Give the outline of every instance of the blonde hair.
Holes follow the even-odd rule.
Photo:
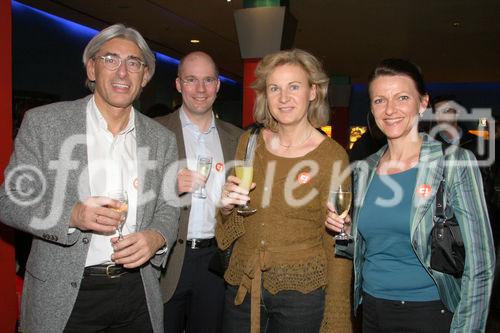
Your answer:
[[[321,62],[311,54],[301,49],[293,49],[280,51],[266,56],[259,62],[255,72],[256,76],[256,80],[251,87],[256,91],[256,98],[254,108],[254,118],[256,122],[273,131],[277,131],[278,123],[271,114],[267,104],[266,85],[267,79],[273,70],[280,66],[288,64],[300,66],[306,72],[310,86],[316,85],[316,98],[310,102],[308,111],[307,118],[313,127],[317,128],[326,124],[329,118],[329,107],[326,99],[328,87],[329,79],[323,69]]]

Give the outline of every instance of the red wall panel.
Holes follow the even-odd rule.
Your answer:
[[[12,148],[12,53],[11,0],[0,0],[0,107],[0,181],[3,181],[3,172],[8,162]],[[14,332],[16,322],[18,305],[15,290],[15,261],[13,241],[13,230],[1,224],[0,225],[0,332]]]
[[[245,129],[250,125],[254,123],[253,114],[253,110],[255,98],[255,91],[249,86],[256,80],[255,74],[255,70],[257,66],[260,59],[244,59],[244,66],[243,89],[243,104],[242,127]]]

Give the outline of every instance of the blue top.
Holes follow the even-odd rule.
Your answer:
[[[437,287],[418,259],[411,245],[410,238],[410,215],[414,190],[416,181],[417,168],[413,168],[404,172],[390,175],[375,175],[367,191],[363,206],[359,212],[358,229],[366,244],[365,261],[362,272],[362,287],[365,292],[375,297],[392,300],[423,301],[440,300]]]
[[[451,151],[448,158],[462,163],[450,163],[446,169],[447,195],[448,202],[453,208],[462,233],[466,255],[463,278],[458,279],[451,275],[430,270],[442,301],[449,310],[454,313],[450,332],[485,332],[495,267],[495,251],[482,185],[481,176],[474,153],[459,147],[455,150]],[[442,144],[424,133],[420,133],[422,142],[415,186],[411,193],[415,193],[424,183],[434,190],[429,195],[421,196],[415,194],[409,219],[412,246],[423,267],[430,267],[431,251],[430,235],[433,225],[435,194],[443,175],[443,155]],[[365,262],[366,244],[358,229],[360,209],[362,212],[366,191],[375,177],[377,166],[387,149],[387,145],[363,161],[356,164],[353,171],[354,178],[353,186],[356,197],[353,207],[352,235],[355,241],[346,244],[338,243],[335,247],[336,255],[352,258],[354,267],[353,306],[355,311],[362,302],[363,267]]]

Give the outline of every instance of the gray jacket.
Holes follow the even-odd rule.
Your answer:
[[[15,149],[5,173],[5,180],[0,189],[0,220],[10,226],[34,235],[30,256],[27,263],[22,302],[21,326],[23,332],[62,332],[70,316],[79,290],[92,233],[78,230],[68,235],[70,215],[75,203],[88,197],[90,193],[89,183],[86,138],[86,107],[91,95],[79,100],[52,104],[34,109],[27,113],[15,141]],[[172,192],[176,179],[165,177],[168,166],[177,160],[177,149],[175,137],[154,121],[136,111],[135,115],[140,199],[150,198],[137,208],[137,230],[153,229],[161,233],[170,245],[175,243],[178,226],[179,209],[171,202],[166,200],[162,194]],[[141,272],[149,311],[155,333],[163,332],[163,309],[161,295],[159,291],[159,269],[153,266],[161,267],[165,265],[168,252],[153,257],[148,264],[142,265]]]
[[[167,269],[161,280],[161,287],[163,298],[165,303],[170,300],[174,293],[178,284],[183,264],[187,237],[190,211],[191,206],[184,206],[181,210],[180,217],[178,238],[176,243],[173,247],[172,252],[168,260]],[[223,121],[216,119],[215,122],[222,148],[225,163],[234,159],[239,137],[243,132],[240,128]],[[166,116],[155,118],[155,119],[175,134],[178,142],[179,158],[181,160],[186,158],[185,146],[183,136],[182,127],[179,115],[179,110],[176,111]],[[190,194],[184,194],[189,196],[188,200],[190,201]]]

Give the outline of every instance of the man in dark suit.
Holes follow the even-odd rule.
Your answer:
[[[166,177],[177,161],[177,149],[174,135],[133,108],[132,104],[154,73],[156,59],[142,36],[134,29],[117,24],[103,30],[91,40],[85,49],[83,58],[87,73],[87,85],[93,93],[83,99],[46,105],[27,112],[15,141],[15,149],[5,173],[5,182],[0,188],[0,220],[13,227],[32,234],[34,238],[26,269],[22,302],[21,329],[25,333],[38,332],[163,332],[163,304],[159,287],[159,268],[166,263],[168,252],[177,236],[179,210],[168,191],[175,183],[175,173],[170,182]],[[128,202],[123,204],[108,197],[113,189],[128,193]],[[123,222],[123,237],[118,237],[117,229]]]
[[[178,238],[167,263],[166,273],[160,281],[165,304],[165,332],[172,333],[188,331],[194,333],[221,332],[225,288],[223,279],[210,271],[208,265],[210,259],[217,250],[215,239],[216,208],[226,176],[227,162],[233,160],[239,136],[242,132],[239,128],[218,119],[212,109],[220,84],[217,67],[209,55],[202,52],[194,52],[185,56],[179,64],[176,88],[182,95],[183,105],[173,113],[156,119],[176,134],[180,159],[186,159],[187,166],[179,170],[177,180],[178,192],[186,205],[181,210]],[[210,156],[212,163],[210,175],[206,178],[196,172],[197,156]],[[192,194],[201,184],[205,184],[207,198],[198,198]]]

